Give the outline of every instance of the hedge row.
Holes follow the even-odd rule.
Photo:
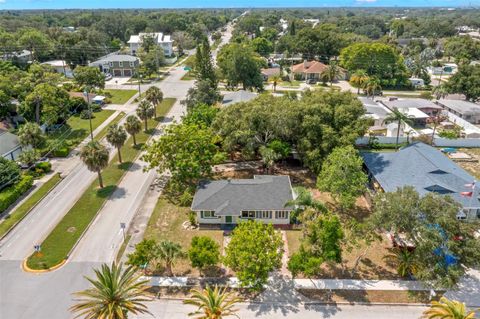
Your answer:
[[[34,178],[32,176],[24,175],[19,182],[14,185],[4,189],[0,193],[0,213],[4,212],[4,211],[18,199],[33,186],[33,182]]]

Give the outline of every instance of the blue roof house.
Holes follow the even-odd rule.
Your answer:
[[[477,220],[480,218],[480,184],[473,189],[467,186],[474,182],[475,178],[435,148],[423,143],[418,142],[409,145],[396,152],[380,153],[369,152],[361,153],[370,178],[374,183],[376,182],[385,192],[392,192],[403,186],[413,186],[421,196],[425,195],[432,192],[442,195],[449,195],[462,205],[463,208],[456,217],[460,219]],[[466,192],[474,192],[470,197],[460,195]]]

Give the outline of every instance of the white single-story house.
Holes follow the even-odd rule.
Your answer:
[[[423,79],[419,78],[411,78],[407,79],[409,80],[413,87],[421,87],[425,86],[425,83]]]
[[[137,35],[131,35],[129,41],[127,42],[130,46],[131,55],[135,55],[139,48],[142,46],[143,40],[146,37],[152,37],[155,43],[163,49],[165,55],[170,57],[173,53],[173,40],[170,35],[165,35],[160,32],[155,33],[140,33]]]
[[[69,78],[73,78],[73,72],[68,64],[63,60],[53,60],[51,61],[43,62],[42,65],[47,65],[51,67],[55,70],[55,72],[62,74]]]
[[[290,224],[290,214],[294,207],[287,205],[289,201],[293,200],[295,196],[291,184],[289,176],[255,175],[253,179],[237,179],[210,181],[201,182],[198,187],[193,199],[191,210],[197,214],[197,220],[201,227],[222,228],[227,228],[246,220],[255,220],[281,227],[288,227]]]
[[[454,114],[468,122],[475,124],[480,124],[480,105],[478,104],[467,101],[459,100],[441,99],[437,101],[437,104],[443,107],[450,112]]]

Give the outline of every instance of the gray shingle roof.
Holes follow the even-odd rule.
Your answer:
[[[412,186],[418,191],[421,196],[433,191],[438,193],[451,196],[465,207],[480,207],[479,194],[480,187],[476,187],[474,196],[472,198],[460,196],[460,192],[472,191],[463,185],[471,183],[476,179],[448,158],[438,150],[424,143],[415,143],[401,149],[396,152],[382,153],[366,152],[361,154],[365,164],[370,172],[385,191],[388,192],[396,191],[398,187],[408,186]]]
[[[191,208],[196,211],[204,210],[215,211],[217,216],[232,215],[240,215],[242,210],[279,210],[292,209],[284,207],[286,203],[293,199],[293,195],[291,186],[289,176],[256,175],[253,179],[235,179],[229,180],[207,181],[200,183],[193,200]]]
[[[480,114],[480,105],[471,102],[460,100],[454,100],[440,99],[442,100],[438,100],[438,103],[444,106],[454,110],[459,113],[464,115],[468,114],[473,115]]]
[[[257,97],[257,94],[255,93],[242,90],[241,90],[234,92],[225,94],[223,100],[223,105],[228,105],[241,102],[247,102]]]
[[[383,102],[385,105],[391,109],[394,108],[416,108],[418,109],[425,108],[442,109],[442,107],[436,104],[431,101],[424,99],[417,98],[413,98],[411,99],[402,99],[390,101],[387,101]]]
[[[362,103],[366,111],[366,114],[374,114],[378,116],[380,118],[386,118],[391,112],[386,108],[380,105],[379,105],[373,100],[369,98],[363,97],[358,97],[358,98]]]
[[[0,130],[0,156],[2,156],[6,154],[19,147],[20,144],[17,136],[6,131]]]
[[[130,55],[124,54],[112,54],[105,56],[94,62],[90,63],[92,65],[102,64],[112,62],[134,62],[138,60],[138,58]]]

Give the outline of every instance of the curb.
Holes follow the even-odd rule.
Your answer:
[[[63,181],[64,179],[59,172],[55,172],[52,176],[47,182],[56,174],[60,174],[60,180],[43,196],[29,209],[23,217],[22,217],[9,228],[4,234],[0,236],[0,241],[4,239],[11,231],[13,231],[18,224],[31,213],[32,210],[36,208],[39,204],[44,199],[57,187],[59,183]]]
[[[27,266],[27,261],[29,257],[28,257],[24,259],[22,263],[22,269],[26,272],[33,273],[37,273],[37,274],[41,273],[45,273],[54,271],[60,268],[66,264],[67,260],[68,259],[65,259],[60,263],[54,266],[47,269],[42,269],[38,270],[32,269]]]

